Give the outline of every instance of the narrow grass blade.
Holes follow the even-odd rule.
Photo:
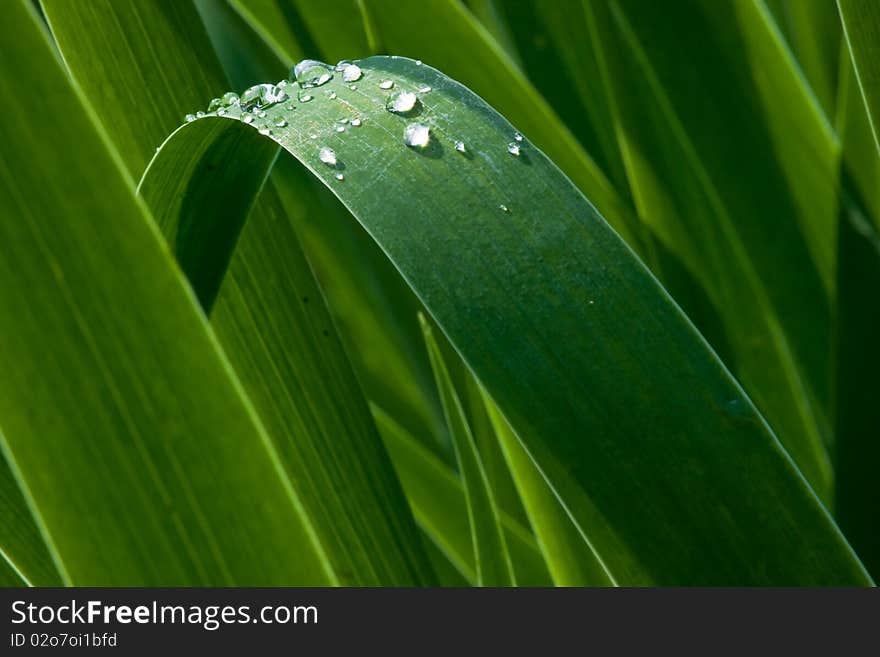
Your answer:
[[[411,435],[394,419],[377,406],[373,406],[374,415],[386,445],[391,455],[417,519],[425,534],[442,554],[471,585],[476,584],[476,566],[464,488],[460,477],[444,462],[423,445],[424,441]],[[551,586],[553,582],[539,547],[529,529],[521,524],[504,508],[499,513],[501,526],[513,565],[517,584],[521,586]]]
[[[527,511],[532,526],[556,586],[607,586],[616,584],[603,564],[569,517],[492,400],[484,392],[484,401],[498,440]]]
[[[456,453],[460,474],[464,486],[475,555],[477,584],[481,586],[510,586],[515,584],[512,564],[500,525],[497,506],[478,450],[460,400],[451,380],[440,349],[433,337],[429,323],[420,315],[426,346],[434,372]]]
[[[838,6],[845,36],[856,77],[866,109],[875,145],[880,153],[880,5],[870,0],[838,0]]]

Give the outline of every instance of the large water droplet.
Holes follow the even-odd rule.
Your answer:
[[[288,88],[291,85],[286,81],[281,81],[268,92],[264,96],[261,104],[270,105],[286,101],[289,97]]]
[[[424,148],[428,146],[431,136],[429,127],[420,123],[411,123],[406,126],[403,137],[405,144],[410,147],[417,148]]]
[[[357,81],[362,77],[363,73],[361,68],[354,64],[346,64],[342,70],[342,78],[345,83],[351,83]]]
[[[335,152],[332,148],[326,147],[322,147],[319,152],[319,159],[324,163],[331,167],[335,167],[338,161]]]
[[[254,107],[265,105],[265,98],[273,93],[273,85],[267,84],[258,84],[247,89],[240,97],[240,104],[243,111],[246,111]]]
[[[209,103],[207,110],[209,112],[214,112],[218,109],[223,106],[222,98],[218,97],[212,99]]]
[[[333,76],[332,69],[328,64],[315,60],[303,60],[294,66],[292,73],[292,77],[304,88],[320,86],[331,80]]]
[[[228,107],[235,104],[239,104],[239,95],[234,92],[227,92],[220,98],[224,106]]]
[[[507,147],[507,150],[509,154],[519,157],[521,150],[519,144],[515,142],[510,142]]]
[[[393,88],[394,85],[394,81],[389,79],[390,80],[385,80],[379,83],[379,87],[382,89],[387,90]]]
[[[417,105],[419,101],[417,96],[413,93],[408,91],[400,91],[390,97],[386,103],[386,108],[389,112],[404,114],[411,112]]]

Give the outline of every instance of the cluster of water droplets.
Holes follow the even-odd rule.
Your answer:
[[[293,112],[298,104],[309,102],[322,93],[318,90],[339,75],[341,82],[356,91],[358,82],[363,80],[365,72],[358,64],[343,60],[334,67],[320,61],[307,59],[299,62],[292,68],[290,77],[275,84],[258,84],[248,88],[240,95],[230,92],[211,100],[206,110],[186,115],[185,120],[189,122],[205,116],[227,116],[254,125],[263,135],[272,135],[272,127],[283,128],[288,126],[292,115],[267,117],[267,110],[283,103],[287,112]],[[399,88],[394,79],[382,78],[375,82],[380,90],[392,92],[386,97],[385,108],[388,112],[408,119],[403,132],[403,142],[407,147],[418,150],[429,148],[434,138],[430,124],[415,119],[423,110],[420,96],[433,91],[431,86],[422,84],[413,91]],[[331,147],[324,145],[318,149],[318,160],[333,169],[337,180],[344,181],[343,165],[336,153]],[[337,133],[344,133],[347,129],[361,127],[362,118],[338,118],[332,129]],[[524,148],[522,135],[516,131],[505,149],[512,157],[521,157]],[[472,157],[469,148],[462,139],[454,141],[454,150],[466,157]],[[337,99],[337,92],[332,90],[323,95],[332,100]],[[499,204],[499,209],[506,214],[511,211],[505,204]],[[318,135],[311,133],[310,138],[317,141]],[[418,67],[422,61],[416,61]]]

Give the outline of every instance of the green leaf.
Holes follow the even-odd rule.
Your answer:
[[[729,345],[731,366],[817,493],[824,500],[831,498],[832,474],[827,445],[830,440],[830,304],[826,280],[833,257],[819,257],[810,245],[830,252],[834,242],[826,235],[834,224],[836,160],[833,136],[804,90],[763,11],[752,2],[679,2],[667,8],[630,2],[590,3],[618,123],[618,134],[639,215],[702,284],[721,317]],[[787,111],[773,110],[770,95],[774,87],[787,90]],[[808,193],[814,193],[816,213],[805,217],[798,209],[809,202]],[[791,182],[811,180],[797,196],[789,191]],[[774,142],[786,142],[786,148],[775,148]],[[741,65],[744,52],[751,66]]]
[[[0,562],[5,560],[13,571],[18,581],[16,585],[57,586],[61,584],[61,578],[49,552],[41,530],[34,521],[33,515],[5,458],[0,453]]]
[[[856,77],[866,109],[875,145],[880,153],[880,6],[871,0],[838,0],[838,6],[849,51],[854,67]]]
[[[516,584],[513,569],[500,523],[498,509],[478,450],[460,400],[451,380],[440,350],[432,335],[430,326],[423,316],[419,315],[427,349],[434,372],[455,449],[459,470],[464,487],[475,556],[477,586],[511,586]]]
[[[0,279],[16,283],[0,286],[0,361],[7,363],[0,385],[4,453],[58,558],[57,565],[65,583],[78,585],[319,584],[333,581],[276,453],[184,281],[101,129],[64,73],[29,3],[16,2],[5,5],[0,37],[6,46],[0,65],[0,93],[9,98],[20,92],[22,78],[39,102],[12,104],[0,129],[0,214],[16,220],[0,222],[0,240],[13,247],[0,251]]]
[[[241,141],[223,141],[207,134],[201,161],[175,156],[173,143],[157,155],[171,164],[140,189],[204,308],[209,310],[213,328],[268,433],[335,574],[342,583],[367,585],[428,583],[433,580],[416,528],[379,436],[292,227],[270,183],[240,237],[241,226],[265,178],[245,178],[226,181],[224,193],[199,194],[199,185],[189,186],[193,177],[213,175],[217,161],[238,157],[273,158],[278,146],[247,133]],[[173,94],[176,86],[189,84],[188,93],[221,94],[215,81],[223,78],[193,7],[132,3],[122,6],[106,1],[79,5],[50,1],[45,4],[63,53],[82,88],[100,103],[97,111],[107,125],[126,124],[136,140],[123,141],[127,151],[152,152],[149,130],[135,128],[151,122],[176,125],[186,109],[179,98],[158,112],[149,104],[133,108],[100,102],[107,78],[133,95],[145,80],[95,74],[98,62],[111,50],[121,70],[141,69],[157,93]],[[102,53],[79,49],[81,30],[102,33]],[[147,41],[131,26],[158,26]],[[162,38],[161,55],[149,56]],[[174,12],[174,22],[164,14]]]
[[[528,140],[521,141],[519,157],[507,151],[516,130],[473,93],[431,68],[404,58],[370,58],[359,63],[365,73],[354,91],[337,76],[289,111],[285,103],[266,108],[268,125],[284,116],[289,125],[273,129],[270,138],[290,152],[337,195],[385,251],[498,406],[616,580],[623,584],[775,584],[868,583],[868,576],[828,514],[743,391],[662,288],[562,173]],[[233,107],[225,117],[200,119],[182,127],[168,141],[191,145],[175,149],[197,161],[203,155],[195,148],[216,122],[230,124],[224,135],[260,128],[240,121]],[[216,176],[193,178],[193,184],[212,185],[226,176],[264,176],[272,161],[257,166],[251,157],[219,162]],[[377,82],[391,78],[397,91],[417,91],[421,102],[408,117],[385,110],[389,94]],[[421,122],[432,135],[424,149],[404,145],[406,126]],[[336,166],[319,161],[322,146],[336,150]],[[360,118],[363,125],[337,131],[339,118]],[[457,139],[465,143],[465,154],[453,148]]]
[[[373,413],[421,528],[430,541],[471,585],[476,584],[476,566],[464,488],[461,480],[451,468],[423,445],[424,441],[414,437],[382,409],[374,405]],[[532,534],[513,517],[506,508],[499,511],[501,525],[519,586],[548,586],[553,583],[541,552]]]
[[[615,585],[614,581],[585,538],[581,535],[524,449],[492,400],[484,392],[484,401],[498,440],[519,491],[546,562],[557,586],[604,586]]]

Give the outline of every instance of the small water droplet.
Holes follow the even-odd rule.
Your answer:
[[[337,162],[337,158],[334,150],[328,147],[322,147],[319,152],[319,159],[324,163],[332,167],[336,166]]]
[[[251,114],[246,114],[242,115],[242,120],[246,123],[251,124],[255,120],[253,115]]]
[[[416,60],[415,62],[416,66],[420,66],[422,65],[422,61],[420,60]]]
[[[192,122],[196,120],[196,116],[193,114],[186,114],[184,118],[186,122]]]
[[[431,136],[429,127],[420,123],[411,123],[406,126],[403,137],[405,144],[410,147],[419,148],[425,148],[430,142]]]
[[[454,146],[455,150],[461,153],[465,153],[468,151],[464,142],[459,140],[455,142]]]
[[[393,88],[394,84],[394,80],[385,80],[381,82],[380,81],[379,86],[380,88],[386,90]]]
[[[310,139],[315,140],[317,139],[318,135],[316,134],[311,134],[310,137]]]
[[[302,95],[298,98],[301,103],[305,103],[310,101],[312,100],[312,96],[308,94],[304,94],[306,95]]]
[[[421,93],[427,93],[432,91],[432,87],[428,85],[422,85],[419,89],[420,94]]]
[[[515,131],[514,136],[515,141],[520,142],[524,141],[523,140],[523,135],[518,132],[516,132]]]
[[[331,67],[320,61],[307,59],[300,62],[295,65],[292,72],[292,77],[304,88],[308,88],[320,86],[326,83],[332,79],[333,75]]]
[[[338,133],[341,133],[345,131],[345,127],[343,125],[339,125],[335,127],[335,131]]]
[[[221,97],[217,97],[212,99],[209,103],[207,110],[209,112],[213,112],[220,108],[223,104]]]
[[[279,118],[275,123],[275,126],[281,128],[286,127],[288,124],[287,120],[283,118]]]
[[[501,211],[505,213],[509,213],[510,210],[509,209],[505,204],[499,204],[499,206],[498,206]]]
[[[202,118],[206,116],[205,112],[201,111],[198,111],[196,114],[196,118]]]
[[[351,83],[360,79],[363,73],[360,67],[354,64],[346,64],[342,70],[342,78],[345,83]]]
[[[237,93],[233,92],[226,92],[221,98],[223,105],[227,107],[239,104],[239,97]]]
[[[510,142],[507,147],[507,150],[509,154],[519,157],[521,150],[519,144],[515,142]]]
[[[291,104],[289,104],[285,106],[288,111],[292,111],[295,110],[295,105]]]
[[[265,111],[259,111],[258,113],[258,117],[261,118],[265,118],[267,114]]]
[[[343,124],[347,124],[349,121],[350,120],[346,117],[343,117],[338,120],[339,123]]]
[[[358,118],[354,118],[350,122],[352,126],[357,127],[361,126],[362,125],[362,121]]]
[[[333,100],[337,98],[337,96],[336,92],[331,92],[328,96],[329,99]]]
[[[340,173],[335,174],[335,176],[336,180],[340,181],[344,180],[344,174],[340,172]]]
[[[159,152],[160,151],[160,147],[156,147],[155,152]]]
[[[271,130],[267,127],[264,127],[259,129],[259,133],[263,135],[267,135],[267,136],[272,134]]]
[[[352,84],[349,86],[350,90],[357,90],[357,86],[356,84]]]
[[[400,91],[390,97],[386,103],[386,108],[389,112],[404,114],[411,112],[418,104],[418,98],[414,93],[407,91]]]

